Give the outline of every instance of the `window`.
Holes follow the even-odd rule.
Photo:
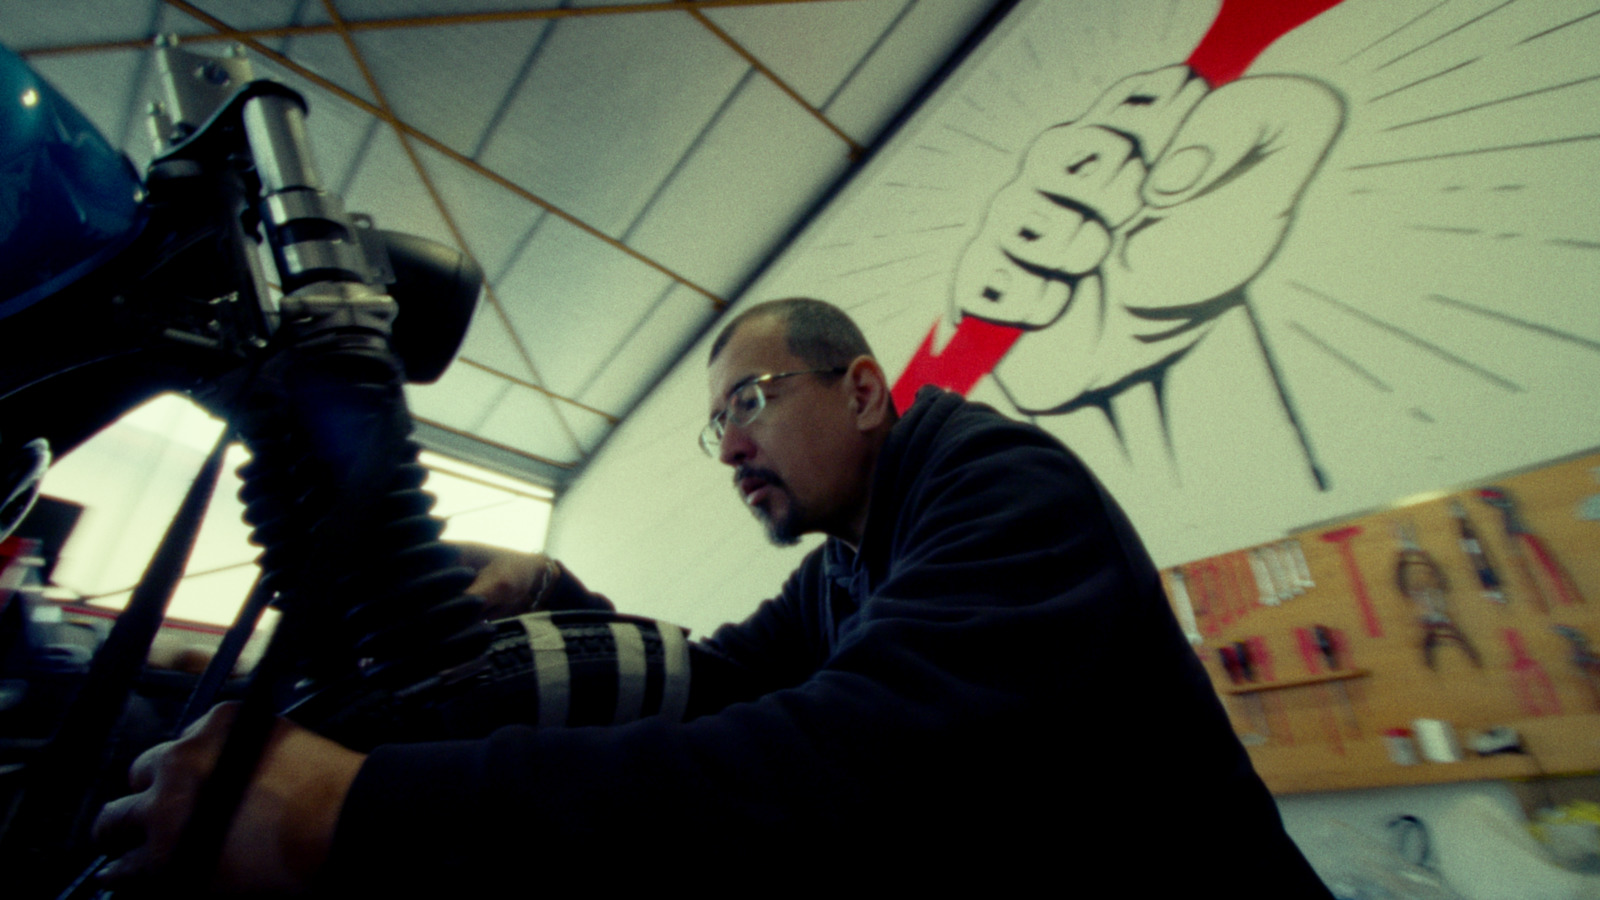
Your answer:
[[[125,605],[200,466],[221,431],[222,423],[183,397],[165,394],[134,410],[54,465],[44,481],[44,492],[86,507],[62,552],[47,596],[119,609]],[[421,460],[431,473],[424,487],[438,498],[433,514],[446,520],[444,538],[532,550],[542,550],[554,496],[549,490],[426,451]],[[236,471],[249,455],[237,445],[228,452],[221,481],[213,497],[186,572],[169,608],[169,617],[211,625],[229,625],[255,580],[258,548],[249,543]]]

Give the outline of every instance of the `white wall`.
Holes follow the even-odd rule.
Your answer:
[[[1095,297],[1080,295],[1057,320],[1022,337],[995,371],[968,394],[1022,416],[1010,397],[1061,403],[1142,363],[1123,303],[1164,306],[1181,317],[1203,297],[1237,286],[1246,302],[1196,329],[1185,357],[1165,370],[1165,427],[1147,385],[1110,396],[1121,435],[1097,408],[1034,418],[1080,453],[1125,506],[1160,564],[1176,563],[1268,540],[1292,529],[1600,445],[1600,321],[1592,299],[1600,281],[1600,238],[1592,212],[1600,190],[1600,87],[1591,62],[1600,34],[1597,0],[1502,4],[1485,0],[1346,0],[1267,48],[1241,80],[1217,86],[1193,109],[1220,112],[1204,135],[1182,133],[1156,167],[1189,145],[1208,147],[1219,158],[1253,148],[1297,171],[1239,178],[1195,199],[1140,213],[1160,220],[1154,245],[1119,229],[1109,258],[1088,274],[1103,285],[1106,332],[1094,332]],[[802,293],[835,301],[855,314],[892,374],[904,369],[935,321],[955,322],[962,311],[1029,323],[1029,309],[988,307],[955,290],[993,258],[992,205],[1040,134],[1062,121],[1103,122],[1107,89],[1128,77],[1181,65],[1209,28],[1219,4],[1116,0],[1056,0],[1022,4],[747,295],[748,302]],[[593,585],[630,609],[705,629],[743,614],[775,589],[802,552],[769,550],[716,465],[701,457],[693,441],[706,412],[702,346],[661,384],[557,505],[550,545]],[[1210,206],[1200,205],[1243,183],[1249,189]]]
[[[1111,235],[1115,254],[1084,278],[1100,282],[1106,330],[1097,330],[1093,296],[1021,339],[991,375],[968,394],[1021,416],[1013,396],[1062,403],[1139,365],[1136,326],[1122,302],[1185,310],[1207,296],[1192,285],[1241,289],[1245,302],[1199,328],[1186,356],[1165,370],[1163,411],[1147,385],[1107,396],[1121,433],[1098,408],[1034,418],[1084,457],[1125,507],[1162,566],[1267,541],[1290,530],[1600,446],[1600,235],[1593,212],[1600,197],[1599,1],[1502,4],[1499,0],[1348,0],[1285,36],[1257,58],[1238,91],[1220,84],[1206,98],[1241,98],[1209,138],[1217,155],[1258,147],[1271,161],[1299,158],[1300,173],[1273,176],[1226,203],[1145,211],[1179,230],[1152,248],[1125,233]],[[986,309],[966,291],[1007,231],[985,232],[992,204],[1046,128],[1082,117],[1122,78],[1183,63],[1209,27],[1219,4],[1120,0],[1025,2],[746,296],[749,302],[798,294],[829,298],[855,315],[892,374],[903,371],[936,320],[951,324],[962,311],[1029,322],[1030,309]],[[700,456],[694,438],[705,417],[704,341],[622,427],[555,509],[551,550],[625,609],[709,631],[772,594],[806,549],[772,550],[736,499],[725,470]],[[1465,795],[1512,802],[1502,786],[1478,785],[1292,797],[1281,803],[1289,829],[1325,876],[1343,866],[1337,820],[1378,841],[1393,814],[1430,815]],[[1331,97],[1339,117],[1333,133],[1319,114]],[[1286,74],[1295,82],[1251,81]]]

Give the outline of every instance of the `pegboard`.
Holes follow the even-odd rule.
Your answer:
[[[1600,646],[1600,452],[1398,503],[1394,507],[1294,532],[1284,541],[1193,562],[1163,572],[1177,616],[1193,633],[1191,638],[1261,776],[1276,793],[1600,771],[1600,676],[1577,665],[1575,644],[1555,629],[1565,625]],[[1385,730],[1410,727],[1417,718],[1448,721],[1464,750],[1462,762],[1393,763],[1384,743]],[[1429,559],[1442,577],[1442,622],[1430,667],[1424,654],[1426,592],[1416,588],[1430,574]],[[1525,752],[1479,756],[1470,748],[1472,737],[1499,725],[1518,732]],[[1461,537],[1459,512],[1470,526],[1498,584],[1499,601],[1485,588]],[[1397,581],[1404,533],[1422,555],[1407,556],[1414,587],[1408,596]],[[1252,648],[1250,673],[1230,672],[1221,656],[1241,643]],[[1330,671],[1314,640],[1317,625],[1334,638],[1339,666]],[[1496,489],[1509,499],[1526,534],[1510,534],[1503,508],[1490,502]],[[1479,659],[1447,636],[1453,625]]]

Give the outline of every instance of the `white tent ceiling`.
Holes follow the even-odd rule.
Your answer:
[[[490,282],[460,356],[437,384],[413,388],[411,400],[423,443],[559,488],[575,474],[610,432],[739,291],[998,6],[995,0],[716,0],[665,2],[566,0],[12,0],[0,12],[0,42],[20,52],[141,167],[151,156],[142,111],[157,94],[149,45],[155,34],[175,34],[192,51],[221,54],[229,42],[243,44],[259,75],[279,79],[307,96],[308,128],[325,181],[381,227],[423,235],[462,248],[480,263]]]

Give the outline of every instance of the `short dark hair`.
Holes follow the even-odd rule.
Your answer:
[[[711,346],[707,365],[714,363],[736,330],[748,321],[760,318],[776,319],[784,324],[787,349],[808,365],[817,368],[844,368],[859,356],[874,356],[861,331],[846,313],[831,304],[811,298],[795,297],[762,303],[743,311],[726,324]]]

